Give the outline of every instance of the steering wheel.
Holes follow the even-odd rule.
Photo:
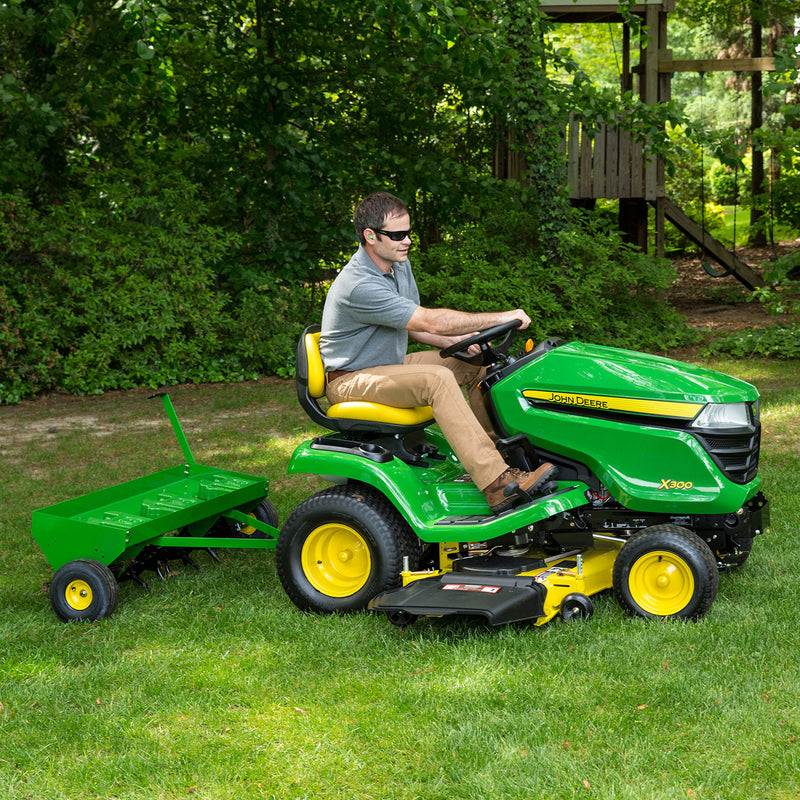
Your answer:
[[[501,360],[507,354],[516,331],[522,323],[520,319],[511,321],[492,327],[440,350],[440,356],[444,358],[453,357],[466,363],[490,366]],[[466,350],[473,345],[480,345],[481,352],[472,356],[467,354]],[[490,346],[490,341],[504,334],[505,338],[495,347]]]

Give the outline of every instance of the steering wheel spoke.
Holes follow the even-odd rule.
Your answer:
[[[452,357],[470,364],[479,364],[487,367],[500,361],[507,354],[516,331],[522,323],[520,319],[507,322],[482,331],[475,335],[440,350],[440,357],[445,358]],[[474,345],[479,345],[481,353],[471,355],[466,351]],[[489,343],[502,335],[506,336],[499,344],[493,347]]]

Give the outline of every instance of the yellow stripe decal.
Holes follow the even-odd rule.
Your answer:
[[[692,419],[703,407],[703,403],[650,400],[631,398],[590,395],[567,392],[531,390],[525,390],[522,395],[531,400],[583,408],[591,410],[626,412],[679,418]]]

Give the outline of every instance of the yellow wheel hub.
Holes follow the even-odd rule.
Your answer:
[[[632,598],[644,611],[657,616],[667,616],[678,613],[686,607],[694,594],[695,586],[694,576],[688,563],[673,552],[656,550],[643,556],[633,563],[629,576],[629,587]]]
[[[247,536],[251,536],[256,533],[258,529],[251,525],[247,524],[242,527],[239,532],[243,535]],[[256,513],[251,512],[246,515],[256,520]]]
[[[87,609],[92,604],[93,598],[93,594],[91,586],[85,581],[80,579],[75,579],[68,584],[65,590],[65,599],[68,605],[73,609],[77,611],[82,611]]]
[[[301,563],[304,574],[315,589],[328,596],[340,598],[349,596],[357,592],[366,584],[372,569],[372,561],[369,546],[360,533],[345,523],[331,522],[319,526],[308,535],[301,552]]]

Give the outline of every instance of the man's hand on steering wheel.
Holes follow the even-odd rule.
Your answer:
[[[458,344],[463,348],[463,342],[478,335],[481,331],[475,331],[457,336],[451,336],[452,342],[450,346]],[[479,355],[481,351],[480,344],[473,344],[463,350],[467,355],[474,356]]]
[[[439,355],[443,358],[453,357],[471,364],[481,364],[486,367],[498,362],[506,355],[513,339],[516,330],[526,326],[525,321],[518,319],[513,319],[507,322],[466,337],[441,350]],[[490,347],[490,342],[505,333],[505,338],[495,347]]]

